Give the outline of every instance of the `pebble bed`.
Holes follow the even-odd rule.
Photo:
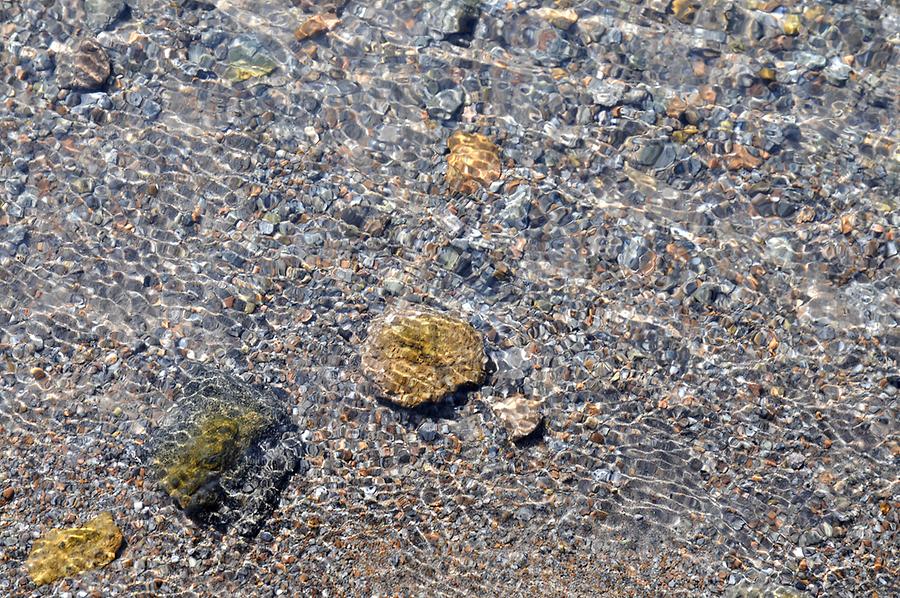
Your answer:
[[[574,596],[889,596],[899,585],[900,193],[898,113],[900,9],[895,1],[736,0],[531,1],[419,0],[0,0],[0,595],[7,596]],[[293,475],[258,534],[250,538],[194,523],[152,482],[144,449],[190,378],[194,361],[267,388],[286,405],[303,446],[303,475]],[[482,384],[412,410],[384,402],[360,364],[370,324],[400,306],[419,306],[468,321],[483,338],[488,362]],[[72,527],[108,510],[126,541],[107,566],[36,588],[24,564],[34,541],[52,528]],[[514,443],[492,407],[512,397],[541,406],[543,423]],[[451,157],[450,137],[479,134],[476,153]]]

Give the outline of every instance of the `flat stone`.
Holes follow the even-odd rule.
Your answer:
[[[203,366],[197,366],[165,422],[155,431],[147,457],[151,471],[161,487],[189,517],[201,523],[211,524],[221,529],[234,526],[241,535],[253,535],[272,511],[281,491],[300,464],[302,449],[297,428],[290,419],[286,407],[269,391],[251,386],[234,377]]]
[[[488,187],[492,183],[500,179],[501,173],[501,165],[499,149],[488,137],[478,133],[470,134],[458,131],[451,135],[448,141],[450,152],[446,177],[448,184],[452,189],[469,193],[477,192],[478,186]]]
[[[268,53],[259,40],[252,36],[239,36],[230,46],[227,57],[228,66],[223,76],[233,82],[239,82],[254,78],[268,75],[278,67],[278,62]]]
[[[70,49],[61,53],[58,58],[56,71],[57,81],[59,88],[89,91],[101,88],[109,77],[111,73],[110,59],[101,45],[93,39],[86,39],[81,42],[76,49]]]
[[[481,335],[468,322],[431,310],[417,309],[404,312],[389,313],[372,324],[367,341],[362,353],[362,367],[392,402],[405,407],[414,407],[425,403],[438,401],[461,386],[479,384],[484,378],[486,359]]]
[[[532,433],[542,421],[543,416],[541,412],[542,401],[538,399],[528,399],[520,395],[517,395],[492,403],[491,408],[503,425],[512,440],[518,440]]]
[[[50,583],[64,577],[70,577],[87,570],[103,566],[114,560],[123,540],[123,535],[114,522],[111,513],[103,512],[82,527],[64,529],[60,528],[53,529],[34,542],[26,562],[27,571],[33,582],[39,586]]]

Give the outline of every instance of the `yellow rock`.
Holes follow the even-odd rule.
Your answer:
[[[123,539],[121,531],[113,521],[111,513],[103,512],[80,528],[60,529],[53,529],[35,542],[26,561],[26,567],[33,582],[38,586],[50,583],[60,578],[72,576],[87,570],[103,566],[114,560]]]
[[[677,20],[688,25],[692,23],[696,12],[700,5],[700,3],[696,0],[672,0],[671,6],[671,10]]]
[[[269,74],[275,69],[274,65],[260,64],[254,64],[248,61],[236,61],[227,68],[224,77],[236,82],[245,81],[252,78],[264,76]]]
[[[799,16],[795,14],[790,14],[785,17],[783,24],[783,29],[786,35],[795,36],[799,34],[801,23]]]
[[[673,131],[672,138],[677,142],[683,144],[692,136],[699,132],[697,128],[693,125],[689,125],[680,130]]]
[[[555,9],[547,7],[543,7],[535,11],[538,16],[560,29],[565,30],[571,27],[578,19],[578,14],[572,9]]]
[[[773,68],[769,67],[762,67],[758,72],[759,78],[766,81],[776,81],[776,72]]]
[[[334,13],[326,13],[324,14],[316,14],[309,18],[300,25],[295,32],[295,39],[301,41],[318,35],[322,33],[330,31],[340,24],[340,20]]]
[[[411,312],[390,314],[373,324],[362,356],[362,367],[379,385],[391,401],[406,407],[414,407],[423,403],[437,401],[460,386],[480,383],[484,378],[485,357],[482,336],[467,322],[429,310],[416,310]]]
[[[451,152],[448,158],[447,181],[452,189],[468,193],[472,193],[476,191],[479,185],[487,187],[501,177],[501,165],[499,148],[485,136],[481,134],[468,134],[457,130],[448,140],[448,146]]]

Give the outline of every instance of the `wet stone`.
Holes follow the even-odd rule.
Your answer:
[[[653,142],[640,147],[633,155],[633,160],[638,164],[642,166],[653,166],[660,157],[665,146],[661,143]]]
[[[484,135],[476,133],[472,134],[457,131],[448,139],[448,146],[450,150],[446,176],[448,184],[452,189],[470,193],[476,191],[479,185],[487,187],[500,178],[501,174],[501,166],[499,148]]]
[[[340,19],[334,13],[325,13],[311,16],[298,27],[295,32],[295,38],[299,41],[311,38],[332,30],[340,23]]]
[[[456,117],[464,102],[464,95],[461,89],[447,89],[436,94],[427,102],[426,109],[431,117],[440,120],[450,120]]]
[[[125,11],[126,6],[124,0],[84,0],[84,7],[86,14],[86,20],[88,27],[95,32],[99,32],[105,30],[119,18]]]
[[[627,86],[623,83],[614,81],[607,81],[600,79],[594,79],[591,83],[588,88],[592,95],[595,103],[602,108],[610,108],[615,106],[622,101],[627,90]]]
[[[477,0],[444,0],[428,2],[429,19],[432,29],[450,41],[471,35],[477,24],[480,13]]]
[[[268,390],[248,385],[236,378],[206,367],[195,366],[174,408],[154,434],[148,454],[149,465],[160,486],[190,518],[222,529],[233,528],[242,535],[253,535],[273,510],[281,491],[300,464],[302,449],[296,425],[291,421],[285,406]]]
[[[70,577],[87,570],[103,566],[114,560],[123,540],[122,532],[114,523],[111,513],[105,511],[81,527],[65,529],[53,529],[34,542],[26,562],[28,573],[34,583],[39,586],[50,583],[64,577]]]
[[[362,352],[362,368],[375,381],[389,400],[404,407],[413,407],[429,402],[435,402],[462,386],[480,384],[484,377],[486,361],[482,337],[473,327],[463,320],[430,310],[418,309],[388,314],[372,324],[366,344]]]
[[[564,30],[568,29],[578,21],[578,15],[576,11],[572,9],[565,9],[563,10],[545,7],[535,11],[535,14],[559,29]]]
[[[518,440],[532,433],[542,421],[543,416],[541,412],[543,401],[536,399],[528,399],[522,396],[512,396],[492,403],[491,408],[503,425],[512,440]]]
[[[70,49],[60,54],[57,59],[57,82],[60,87],[66,89],[90,91],[101,88],[109,77],[111,73],[111,66],[109,57],[103,48],[96,40],[86,39],[81,42],[76,49]]]
[[[265,76],[273,72],[278,66],[278,62],[268,52],[257,38],[247,35],[236,38],[229,48],[227,58],[227,66],[224,76],[233,82],[239,82],[254,78]]]
[[[676,19],[681,22],[687,24],[693,23],[694,18],[698,9],[702,4],[696,0],[672,0],[670,8]]]
[[[827,80],[834,85],[839,86],[844,84],[849,79],[851,71],[851,67],[844,63],[839,58],[833,58],[832,60],[824,70],[824,74]]]

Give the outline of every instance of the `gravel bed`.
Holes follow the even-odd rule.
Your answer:
[[[900,584],[900,434],[900,133],[898,127],[900,11],[896,2],[731,1],[209,0],[0,0],[0,595],[7,596],[601,596],[890,596]],[[244,536],[187,518],[153,480],[145,450],[192,378],[197,363],[265,388],[283,405],[304,457],[255,535]],[[470,324],[484,340],[485,378],[434,403],[406,409],[385,401],[360,361],[370,328],[386,314],[412,308],[444,313]],[[126,539],[115,561],[101,568],[36,588],[24,566],[33,543],[52,528],[77,526],[108,510]],[[514,396],[542,411],[538,428],[514,441],[500,410]]]

